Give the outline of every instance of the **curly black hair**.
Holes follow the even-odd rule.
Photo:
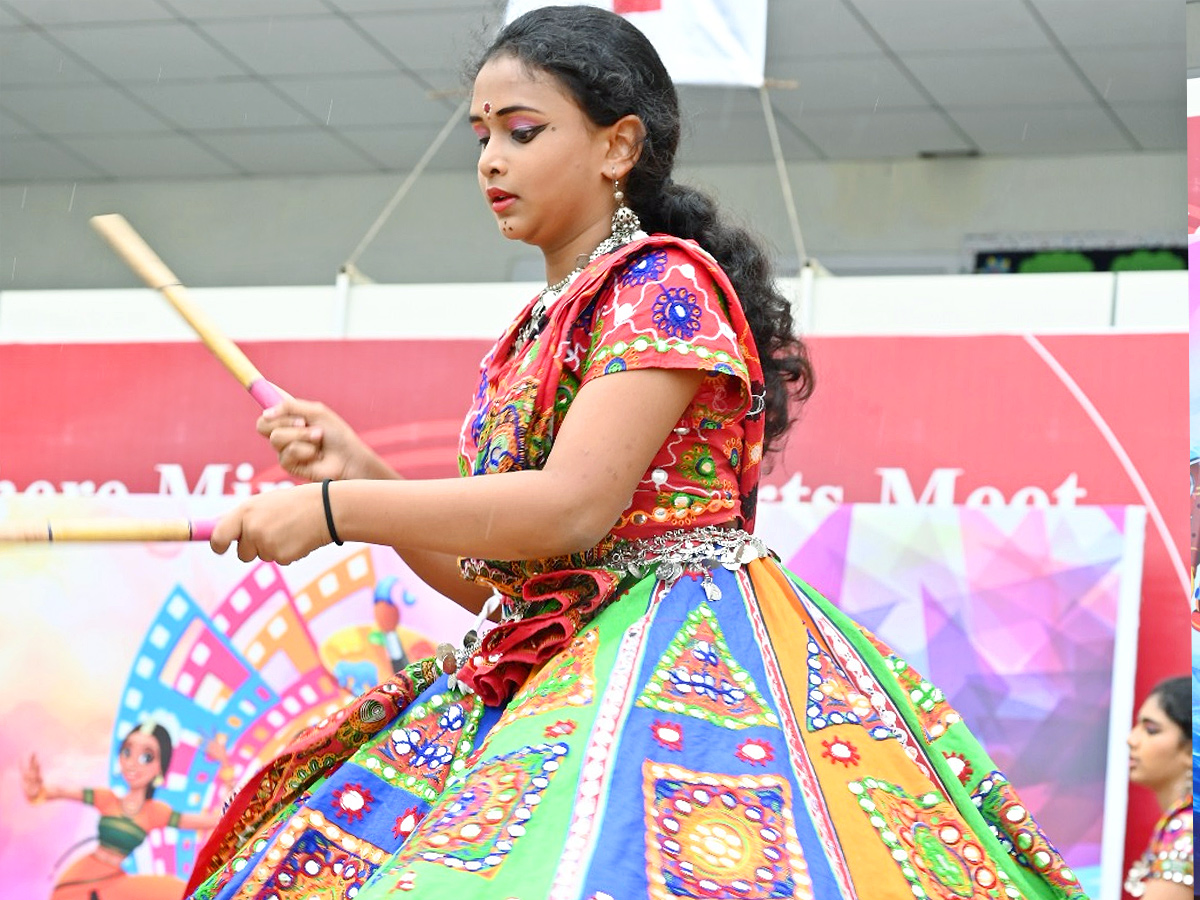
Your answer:
[[[717,260],[733,284],[745,311],[762,363],[766,392],[765,441],[766,449],[789,428],[793,410],[809,398],[814,386],[813,368],[804,342],[796,335],[790,304],[775,285],[769,255],[749,230],[723,220],[712,197],[699,190],[673,182],[671,175],[682,130],[679,103],[674,84],[652,44],[635,26],[613,13],[587,6],[544,7],[528,12],[504,27],[470,72],[473,77],[492,57],[509,56],[557,78],[594,124],[605,127],[630,114],[639,117],[646,131],[641,150],[624,188],[628,205],[637,213],[645,230],[695,240]]]

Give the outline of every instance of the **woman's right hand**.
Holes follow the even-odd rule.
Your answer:
[[[395,473],[386,464],[353,430],[342,418],[321,403],[290,398],[263,412],[257,422],[257,431],[268,439],[278,455],[280,466],[294,477],[310,481],[395,477]]]

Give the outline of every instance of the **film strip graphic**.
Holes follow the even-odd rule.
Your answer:
[[[129,732],[150,722],[163,725],[171,736],[173,752],[163,785],[156,790],[155,799],[164,801],[178,812],[196,812],[219,804],[222,800],[213,796],[220,763],[206,751],[211,741],[232,739],[246,723],[277,702],[277,696],[258,672],[238,652],[183,587],[175,587],[151,624],[135,660],[121,699],[112,739],[110,781],[115,788],[124,785],[117,764],[121,744]],[[173,874],[189,872],[196,856],[195,834],[168,829],[152,832],[146,843],[152,859],[144,861],[139,850],[126,861],[132,871]]]
[[[400,605],[416,602],[393,575],[378,580],[369,548],[363,547],[338,560],[293,592],[279,566],[257,564],[208,613],[179,585],[171,592],[146,633],[124,689],[112,737],[110,783],[119,790],[124,787],[117,763],[121,744],[130,731],[151,722],[164,725],[172,738],[172,755],[164,783],[154,795],[181,813],[218,808],[235,787],[272,756],[299,731],[340,708],[367,684],[384,680],[407,658],[398,633],[403,631],[410,649],[424,649],[428,640],[398,627]],[[194,863],[197,846],[194,832],[169,828],[153,831],[141,848],[125,861],[129,872],[186,875]]]

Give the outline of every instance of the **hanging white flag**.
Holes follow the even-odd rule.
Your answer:
[[[767,9],[767,0],[581,0],[576,5],[587,5],[614,11],[639,28],[653,43],[674,81],[689,84],[762,86],[764,79]],[[535,8],[553,5],[573,5],[562,0],[556,3],[543,0],[508,0],[505,23]]]

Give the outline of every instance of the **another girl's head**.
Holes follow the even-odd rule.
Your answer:
[[[676,89],[654,47],[636,27],[615,14],[588,6],[537,8],[506,25],[476,66],[476,96],[472,112],[479,131],[486,132],[486,98],[480,96],[481,69],[493,62],[489,77],[501,66],[516,63],[532,82],[550,80],[595,129],[605,129],[633,145],[617,167],[626,202],[640,218],[644,231],[666,233],[695,240],[717,259],[738,292],[763,363],[766,399],[766,433],[768,442],[786,430],[790,420],[789,399],[804,401],[812,391],[813,376],[806,350],[795,334],[790,304],[775,286],[767,253],[746,230],[723,222],[712,199],[698,190],[674,183],[671,176],[680,139],[680,112]],[[580,154],[560,153],[539,170],[545,179],[554,179],[578,164]],[[591,207],[606,201],[609,212],[615,207],[610,188],[597,179],[582,182]],[[558,190],[555,203],[543,204],[551,216],[578,201]],[[502,194],[490,198],[494,210],[508,202]],[[508,126],[508,140],[525,137]],[[529,241],[528,232],[507,234]],[[595,168],[588,159],[587,177],[592,177]]]
[[[1169,678],[1157,685],[1143,703],[1127,741],[1130,751],[1130,781],[1157,791],[1166,789],[1190,776],[1192,751],[1191,685],[1188,676]]]
[[[168,771],[173,750],[170,736],[164,725],[148,722],[143,725],[133,728],[122,741],[119,752],[118,765],[125,781],[132,790],[145,789],[147,799],[153,795],[155,787],[160,784]]]

